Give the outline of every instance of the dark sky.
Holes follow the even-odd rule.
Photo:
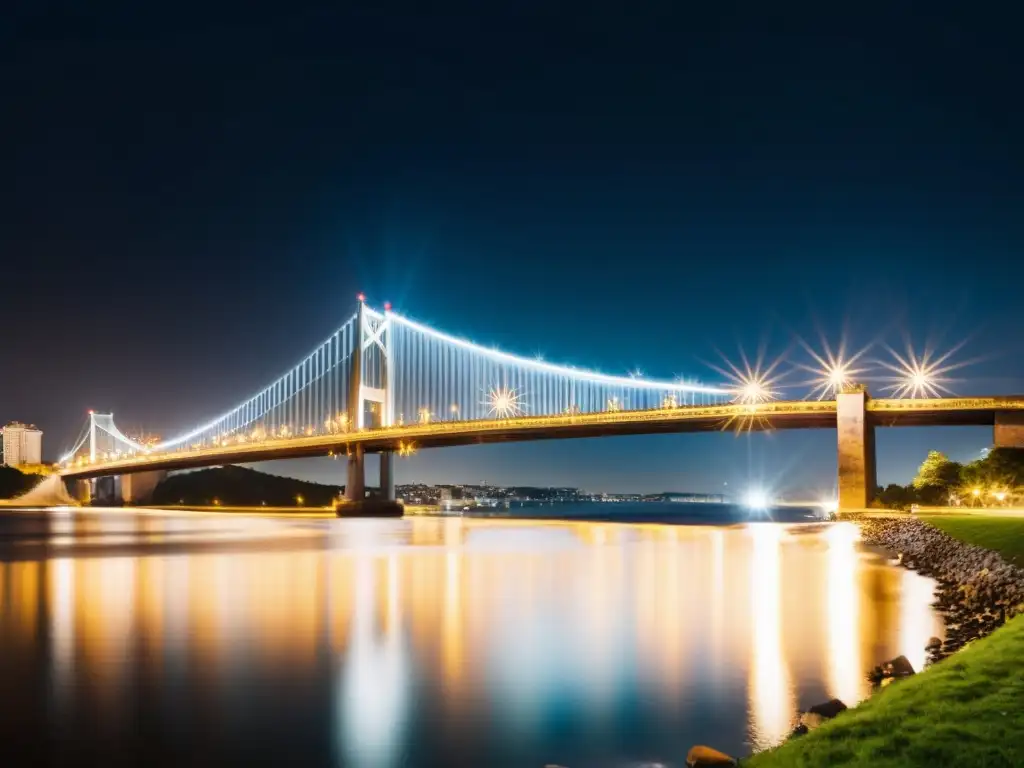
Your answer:
[[[1024,109],[1020,96],[1020,17],[1009,4],[913,3],[898,4],[634,3],[247,3],[243,4],[47,3],[17,2],[0,27],[0,77],[4,106],[0,135],[0,245],[4,308],[0,418],[37,422],[51,459],[78,434],[87,407],[115,413],[118,423],[170,434],[230,406],[287,367],[350,315],[357,290],[449,331],[545,359],[664,377],[682,374],[718,378],[703,362],[765,344],[772,355],[788,349],[796,333],[816,343],[816,327],[836,342],[844,325],[854,347],[879,339],[945,349],[966,338],[958,394],[1023,392]],[[700,435],[609,439],[425,452],[400,466],[399,480],[466,480],[577,485],[606,490],[710,489],[745,482],[749,468],[784,486],[827,486],[834,480],[834,432],[756,436]],[[888,431],[880,436],[880,480],[905,480],[930,446],[968,459],[991,441],[986,429]],[[325,461],[273,465],[273,470],[340,479],[341,466]]]

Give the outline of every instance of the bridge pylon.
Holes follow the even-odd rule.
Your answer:
[[[354,346],[351,359],[348,412],[350,428],[355,430],[391,426],[394,422],[394,403],[392,365],[392,322],[388,311],[381,313],[369,308],[360,297],[355,321]],[[365,495],[364,457],[362,447],[349,452],[346,497],[349,501],[361,501]],[[392,452],[381,452],[381,491],[389,501],[394,499],[394,486],[392,468]]]

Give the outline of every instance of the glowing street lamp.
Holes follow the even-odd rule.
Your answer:
[[[946,384],[950,381],[944,374],[968,364],[968,362],[945,364],[948,359],[963,345],[963,341],[944,354],[934,359],[931,351],[926,349],[919,357],[909,346],[905,357],[890,348],[890,352],[896,361],[892,363],[882,361],[882,365],[896,375],[890,378],[894,382],[886,388],[892,391],[894,398],[933,398],[953,394]]]
[[[512,387],[491,388],[483,404],[488,406],[488,415],[499,418],[510,418],[522,414],[524,404],[518,392]]]

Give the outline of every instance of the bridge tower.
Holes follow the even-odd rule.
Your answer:
[[[358,430],[368,427],[386,427],[393,425],[394,409],[391,342],[392,336],[389,308],[382,314],[366,307],[364,298],[360,295],[355,324],[354,345],[350,372],[348,414],[350,429]],[[346,488],[346,498],[350,501],[359,501],[365,497],[364,451],[361,445],[357,445],[349,452]],[[383,450],[380,454],[380,486],[382,495],[388,500],[394,500],[393,452]]]

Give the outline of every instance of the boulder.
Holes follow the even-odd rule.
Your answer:
[[[800,725],[804,726],[808,731],[812,731],[827,721],[827,718],[819,714],[807,711],[801,714],[800,721]]]
[[[708,766],[735,766],[738,762],[733,758],[708,746],[698,745],[691,748],[687,755],[686,764],[692,768]]]
[[[847,706],[840,699],[833,699],[826,702],[815,705],[809,708],[808,712],[819,715],[826,719],[831,719],[841,712],[846,710]]]
[[[909,661],[905,656],[901,655],[889,661],[884,662],[874,668],[868,676],[870,681],[875,684],[879,684],[888,679],[904,678],[915,674],[913,667]]]
[[[886,676],[897,678],[907,677],[915,674],[915,670],[909,661],[904,655],[901,655],[882,665],[887,674]]]
[[[940,638],[933,636],[929,640],[925,647],[926,651],[932,651],[940,649],[942,646],[943,642]]]

